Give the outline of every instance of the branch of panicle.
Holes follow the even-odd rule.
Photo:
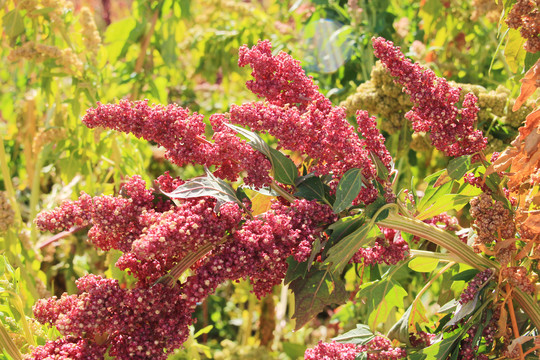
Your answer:
[[[461,89],[451,87],[445,79],[437,77],[432,70],[424,68],[406,58],[398,47],[394,46],[392,42],[380,37],[373,39],[374,54],[381,60],[392,76],[396,77],[395,81],[405,87],[405,91],[410,97],[415,107],[405,115],[411,122],[415,132],[430,132],[432,144],[447,156],[457,156],[473,154],[484,149],[487,143],[487,138],[483,137],[482,132],[474,129],[479,109],[476,105],[477,99],[475,95],[471,93],[466,94],[460,109],[455,105],[459,100]]]
[[[195,113],[190,115],[189,110],[173,104],[166,106],[156,105],[150,106],[147,100],[134,102],[122,100],[117,104],[98,104],[96,108],[89,109],[83,118],[83,123],[90,128],[103,127],[127,133],[131,133],[140,138],[157,143],[166,149],[165,156],[176,165],[183,166],[189,163],[209,166],[217,166],[216,176],[235,182],[242,171],[246,171],[247,175],[244,182],[257,188],[269,185],[271,180],[268,174],[270,163],[268,159],[234,134],[232,130],[220,126],[214,134],[212,143],[205,138],[205,126],[202,115]]]
[[[286,53],[282,52],[275,56],[272,55],[272,46],[269,40],[259,41],[259,42],[250,49],[245,45],[239,49],[239,59],[238,64],[241,68],[249,64],[252,68],[252,75],[254,79],[247,82],[246,85],[252,92],[260,97],[264,97],[272,104],[278,106],[284,106],[288,104],[292,106],[296,106],[300,109],[304,109],[314,100],[324,99],[318,88],[313,82],[312,77],[307,77],[299,62]]]

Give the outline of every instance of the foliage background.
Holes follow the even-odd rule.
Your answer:
[[[304,68],[333,102],[347,107],[351,115],[360,107],[377,116],[403,179],[415,178],[413,185],[421,190],[426,186],[419,179],[445,166],[447,159],[415,137],[402,115],[393,119],[391,114],[405,114],[408,103],[393,104],[400,89],[377,71],[369,40],[376,35],[395,41],[411,57],[428,65],[438,74],[476,91],[485,110],[478,125],[490,136],[491,151],[501,150],[513,137],[531,106],[517,113],[510,112],[522,75],[539,57],[524,52],[519,34],[498,21],[503,7],[484,1],[338,1],[328,0],[271,2],[267,1],[200,0],[122,1],[4,0],[0,2],[2,37],[0,77],[0,157],[1,171],[0,184],[7,202],[2,216],[7,226],[0,234],[1,318],[3,328],[23,354],[29,351],[29,345],[41,344],[58,333],[32,321],[31,305],[41,297],[75,292],[74,280],[88,273],[100,273],[127,281],[126,275],[114,269],[115,255],[106,256],[87,244],[84,235],[72,232],[55,237],[37,232],[32,221],[39,210],[54,208],[64,199],[75,199],[82,190],[92,195],[116,193],[124,176],[138,174],[150,182],[166,170],[189,179],[203,170],[195,167],[177,168],[165,162],[159,149],[137,139],[109,131],[89,130],[79,122],[83,113],[98,102],[109,103],[124,99],[144,99],[163,104],[174,102],[206,115],[255,98],[244,87],[250,71],[236,67],[238,49],[242,44],[254,45],[258,39],[270,39],[276,51],[283,50],[300,59]],[[201,305],[192,338],[171,359],[217,358],[266,358],[295,359],[303,356],[305,348],[321,340],[327,340],[371,315],[371,309],[358,300],[324,312],[302,329],[293,333],[291,296],[285,287],[276,288],[273,295],[259,301],[249,290],[249,283],[227,284]],[[411,303],[426,280],[421,271],[405,266],[398,272],[402,302]],[[346,273],[347,290],[358,291],[362,284],[378,278],[386,271],[384,266],[351,269]],[[448,289],[449,273],[444,275],[422,302],[433,306],[443,297],[451,298],[466,285],[457,281]],[[387,320],[373,326],[385,334],[400,315],[391,301]],[[259,206],[267,206],[262,197]]]

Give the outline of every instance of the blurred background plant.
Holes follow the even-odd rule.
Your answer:
[[[270,39],[276,51],[283,50],[302,60],[302,65],[331,100],[346,107],[352,121],[358,108],[376,115],[403,178],[423,179],[427,174],[444,167],[448,160],[430,146],[427,138],[414,135],[403,115],[412,106],[387,74],[375,61],[371,47],[372,36],[383,36],[401,46],[406,54],[480,97],[479,127],[489,135],[490,152],[503,150],[534,105],[529,102],[517,112],[511,112],[522,76],[539,58],[530,29],[518,20],[537,15],[521,5],[519,15],[510,11],[517,1],[464,1],[330,0],[260,1],[218,0],[115,0],[0,0],[2,35],[0,78],[0,242],[0,305],[3,358],[19,358],[33,346],[59,334],[33,321],[31,307],[38,298],[77,292],[73,281],[87,273],[105,274],[126,282],[128,277],[114,267],[115,255],[106,256],[87,244],[77,228],[54,236],[39,234],[32,221],[39,210],[53,208],[66,199],[75,199],[82,190],[91,195],[117,193],[123,177],[138,174],[150,182],[165,171],[187,178],[202,172],[196,167],[177,168],[166,162],[159,148],[109,130],[91,131],[80,123],[81,115],[97,102],[108,103],[127,98],[165,104],[173,102],[203,114],[227,111],[229,105],[255,99],[245,87],[248,71],[237,66],[237,50],[243,44],[253,45],[259,39]],[[293,333],[291,296],[285,287],[275,288],[274,293],[259,301],[249,291],[249,283],[226,285],[200,305],[196,324],[185,348],[172,355],[172,359],[238,359],[265,358],[294,359],[302,357],[307,346],[333,337],[371,314],[362,301],[328,309],[303,329]],[[383,265],[350,268],[345,276],[348,290],[354,291],[386,271]],[[419,273],[405,267],[401,275],[412,300],[425,279]],[[385,333],[400,315],[391,313],[379,330]],[[441,287],[440,297],[460,288],[444,289],[446,275],[433,285]],[[434,297],[423,304],[436,304]]]

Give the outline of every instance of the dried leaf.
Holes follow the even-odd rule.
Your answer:
[[[518,153],[517,149],[513,148],[507,148],[498,158],[498,159],[489,166],[486,170],[485,177],[486,177],[493,173],[498,172],[505,171],[511,164],[513,159],[516,155]]]
[[[519,97],[517,98],[512,110],[515,111],[533,94],[537,87],[537,84],[540,79],[540,60],[538,60],[533,67],[528,70],[524,77],[521,81],[522,83]]]
[[[497,338],[505,336],[509,330],[507,323],[508,314],[505,306],[501,306],[499,320],[497,321],[498,329],[498,330],[495,336]]]
[[[512,239],[508,239],[501,242],[498,242],[496,243],[494,248],[495,252],[499,252],[500,250],[505,249],[511,246],[517,241],[520,239],[512,238]]]
[[[519,138],[524,140],[528,137],[532,134],[537,134],[540,126],[540,114],[539,109],[537,109],[529,114],[526,118],[525,125],[521,127],[518,129],[519,133],[520,133]]]
[[[271,201],[276,197],[271,196],[267,196],[259,193],[253,197],[251,198],[252,204],[252,214],[255,216],[266,212],[270,209],[271,205]]]
[[[529,215],[523,224],[524,225],[526,226],[531,230],[535,232],[540,232],[540,214],[538,214],[532,213],[534,214],[529,214]]]

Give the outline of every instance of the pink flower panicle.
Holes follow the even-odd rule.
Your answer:
[[[357,345],[345,343],[340,343],[333,341],[330,343],[326,343],[319,341],[318,345],[313,348],[310,348],[306,350],[304,357],[305,360],[354,360],[361,351],[359,350]]]
[[[191,312],[180,297],[179,288],[171,289],[159,283],[149,288],[139,288],[128,290],[121,289],[116,280],[106,279],[92,274],[77,280],[78,295],[64,296],[60,299],[39,300],[34,307],[34,313],[39,322],[54,324],[65,337],[61,340],[50,342],[35,348],[32,356],[37,359],[46,358],[43,354],[51,353],[51,349],[57,350],[69,345],[70,351],[78,353],[68,355],[64,358],[85,359],[102,359],[107,348],[109,355],[119,359],[166,359],[167,355],[163,350],[177,348],[186,340],[189,334],[188,326],[192,323]]]
[[[407,257],[409,250],[408,244],[402,237],[400,232],[392,229],[383,228],[382,230],[384,237],[380,237],[375,240],[374,246],[366,248],[362,248],[351,258],[350,263],[363,263],[367,265],[379,264],[394,265],[403,260]]]
[[[393,159],[384,144],[385,139],[377,127],[377,123],[375,117],[370,117],[367,111],[358,110],[356,115],[358,126],[358,130],[364,138],[362,142],[363,142],[366,149],[375,155],[379,157],[388,170],[390,170]]]
[[[413,333],[409,333],[409,341],[412,347],[423,347],[421,348],[429,347],[433,342],[436,337],[436,334],[433,334],[427,333],[423,331],[418,331],[420,332]]]
[[[406,58],[398,47],[394,46],[392,42],[381,37],[373,39],[374,54],[379,58],[389,71],[391,75],[397,78],[396,82],[404,86],[406,92],[415,106],[405,115],[412,123],[415,132],[430,132],[432,143],[436,148],[442,151],[448,156],[457,156],[473,154],[484,149],[487,143],[487,138],[483,137],[482,132],[474,129],[479,109],[476,105],[477,99],[475,95],[471,93],[465,95],[461,108],[457,108],[455,104],[459,101],[461,89],[451,87],[445,79],[437,77],[432,70],[424,68]]]
[[[57,347],[78,351],[77,355],[65,355],[84,360],[104,345],[110,356],[120,359],[165,359],[167,354],[163,351],[178,348],[187,338],[195,306],[213,292],[218,285],[227,280],[250,279],[254,285],[253,290],[258,297],[262,297],[284,278],[287,268],[287,257],[296,253],[298,244],[303,241],[310,247],[317,237],[321,237],[325,226],[335,221],[336,217],[330,206],[307,200],[297,200],[290,206],[276,201],[269,211],[254,219],[246,220],[240,228],[242,214],[235,203],[222,205],[219,215],[213,212],[215,199],[190,199],[163,213],[153,210],[142,212],[136,221],[144,229],[117,263],[119,267],[133,272],[139,280],[133,289],[122,289],[116,280],[89,275],[77,280],[78,294],[39,300],[34,307],[34,316],[41,322],[56,326],[66,340],[46,343],[33,349],[33,357],[43,358]],[[182,284],[170,288],[163,284],[154,282],[188,253],[207,243],[213,243],[216,247],[192,266],[193,275]],[[165,176],[160,181],[172,183],[174,179]]]
[[[66,200],[58,207],[50,211],[43,211],[39,213],[34,221],[37,227],[41,231],[48,231],[52,232],[69,230],[70,229],[78,226],[82,227],[89,226],[91,222],[91,211],[88,210],[92,208],[92,197],[86,193],[82,193],[78,200],[74,201]]]
[[[347,121],[344,109],[337,107],[332,107],[328,99],[324,99],[309,104],[303,112],[295,107],[282,107],[262,102],[247,103],[240,106],[232,105],[229,118],[232,123],[248,126],[255,131],[267,132],[279,140],[279,145],[288,150],[299,152],[317,160],[313,170],[317,175],[332,173],[334,178],[339,179],[348,170],[352,168],[362,168],[364,177],[368,179],[373,179],[375,175],[375,168],[365,147],[365,143],[358,136],[351,125]]]
[[[168,351],[180,347],[189,334],[188,327],[193,321],[191,317],[196,305],[214,291],[218,285],[227,280],[249,279],[257,296],[262,297],[284,278],[288,266],[286,259],[292,255],[298,262],[308,259],[315,241],[324,236],[324,229],[337,219],[330,206],[302,199],[289,203],[275,201],[267,212],[254,218],[248,216],[233,202],[222,205],[218,214],[214,212],[216,200],[209,197],[181,200],[177,206],[153,190],[148,190],[142,178],[135,176],[126,180],[118,196],[90,196],[83,193],[78,200],[65,202],[57,209],[39,214],[35,222],[41,230],[60,231],[89,225],[88,240],[103,250],[117,249],[124,252],[115,266],[134,275],[137,280],[131,289],[122,289],[116,281],[92,275],[81,278],[77,283],[79,293],[38,301],[33,310],[39,322],[55,325],[65,338],[34,348],[33,357],[45,358],[54,351],[64,351],[65,358],[102,358],[104,350],[117,359],[165,359]],[[261,42],[251,49],[244,47],[240,50],[240,65],[252,65],[254,79],[247,86],[268,101],[232,107],[230,114],[215,114],[209,118],[214,136],[207,140],[202,116],[175,105],[151,107],[147,101],[132,102],[124,100],[115,105],[99,105],[84,116],[83,122],[91,128],[101,126],[132,134],[163,146],[169,159],[180,166],[190,162],[215,167],[214,175],[234,182],[242,173],[244,183],[259,188],[270,184],[270,161],[227,126],[231,123],[248,126],[255,131],[265,131],[276,137],[280,146],[311,158],[314,172],[319,175],[332,174],[334,187],[346,171],[352,168],[360,168],[367,182],[354,203],[370,203],[378,197],[378,190],[371,184],[376,177],[376,170],[369,153],[376,154],[389,169],[391,161],[380,134],[374,127],[376,121],[365,113],[359,113],[361,139],[347,120],[343,109],[332,105],[305,74],[297,61],[283,53],[272,56],[270,42]],[[389,264],[402,258],[407,250],[400,236],[384,230],[386,235],[368,257],[379,258],[385,255]],[[192,274],[186,281],[171,288],[157,281],[188,256],[201,249],[209,252],[189,263]],[[172,191],[185,182],[166,173],[155,181],[164,192]],[[379,344],[371,345],[380,354],[393,351],[384,343]]]
[[[462,293],[459,301],[462,305],[467,303],[473,300],[476,294],[479,290],[482,287],[490,280],[493,274],[493,270],[489,269],[486,269],[475,276],[469,283],[466,289]]]
[[[33,348],[32,359],[37,360],[48,360],[52,359],[59,360],[102,360],[104,357],[107,349],[107,345],[99,345],[88,340],[73,336],[66,336],[53,341],[48,341],[44,345]]]
[[[345,343],[340,343],[333,341],[330,343],[324,343],[321,341],[313,348],[307,349],[304,355],[304,360],[354,360],[360,353],[367,352],[367,360],[395,360],[405,358],[407,355],[405,350],[401,348],[393,348],[389,339],[381,336],[375,336],[375,338],[365,345],[357,345]]]

